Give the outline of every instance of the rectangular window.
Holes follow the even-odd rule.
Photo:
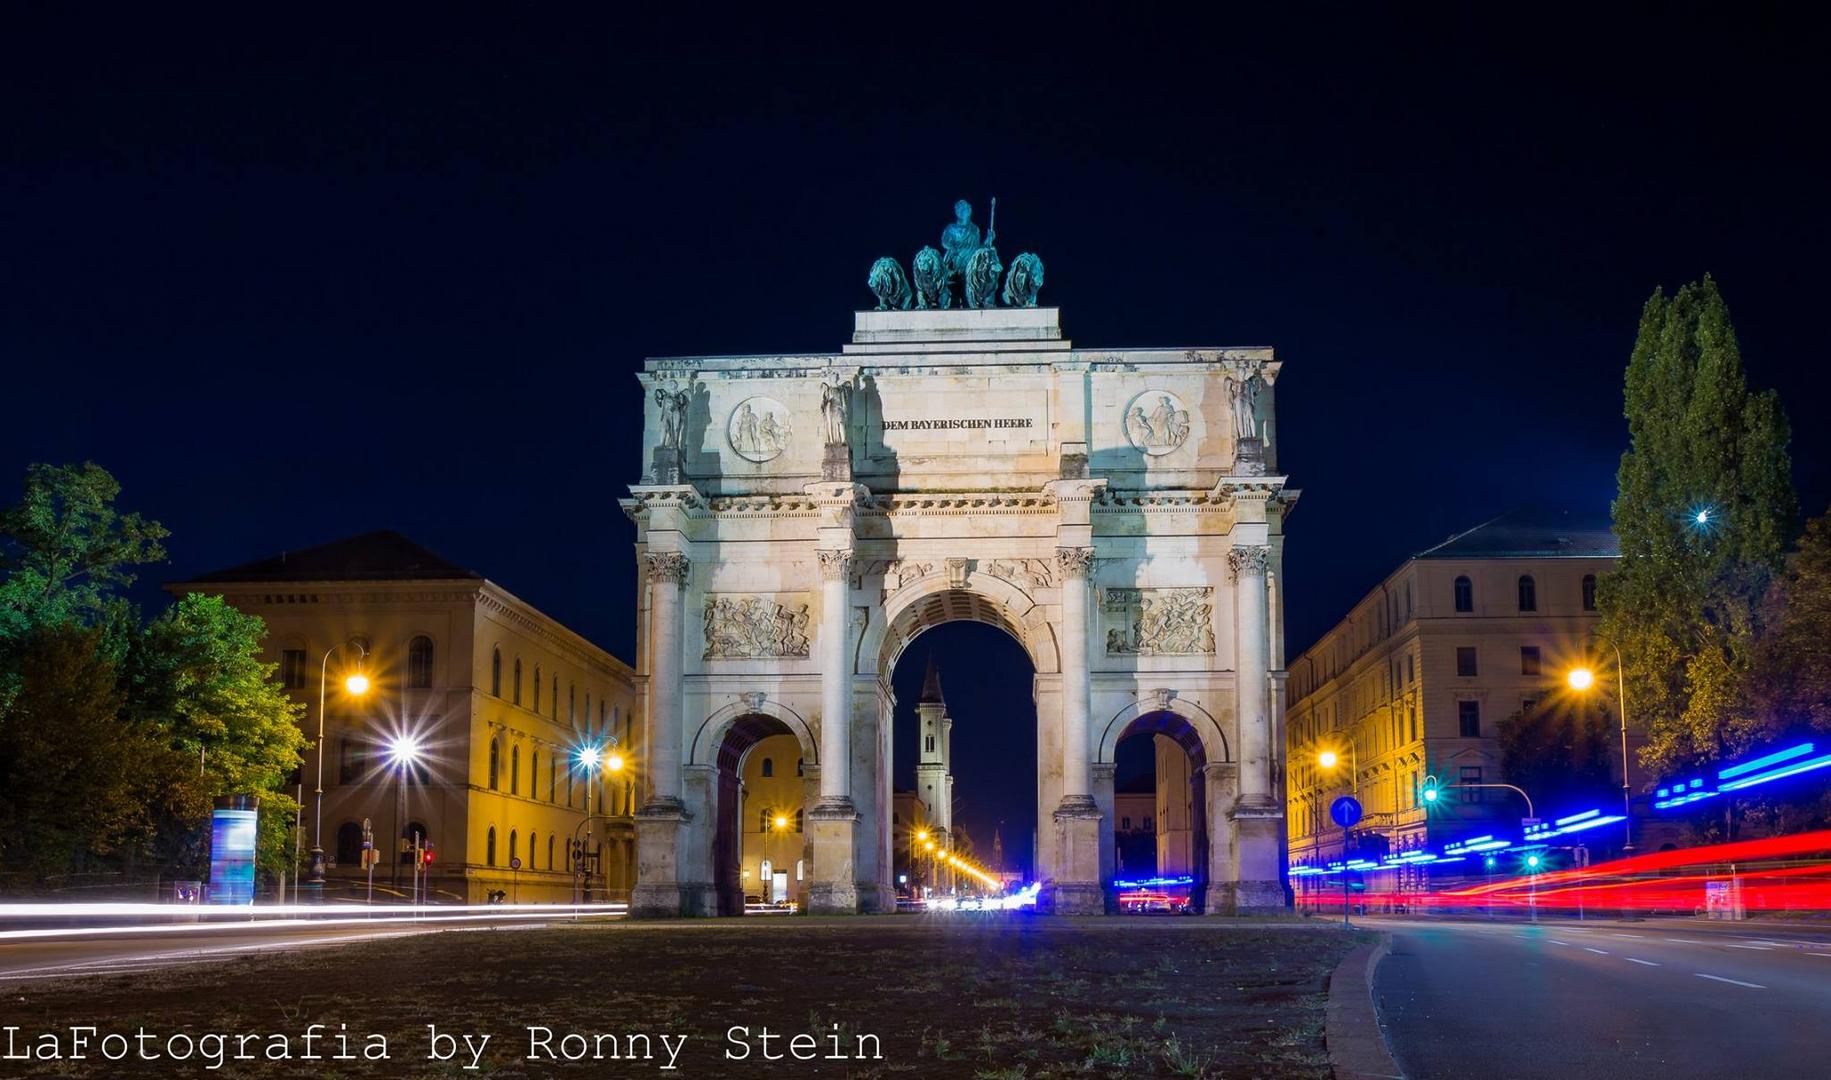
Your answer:
[[[1482,802],[1483,789],[1471,785],[1478,785],[1482,783],[1482,768],[1478,766],[1462,766],[1459,772],[1459,785],[1461,789],[1461,801],[1468,803]]]
[[[1456,648],[1456,663],[1457,675],[1463,677],[1472,677],[1478,675],[1477,658],[1477,651],[1475,647],[1469,646]]]
[[[1536,646],[1522,646],[1520,650],[1521,662],[1521,674],[1529,676],[1537,676],[1541,674],[1541,657],[1540,648]]]
[[[282,686],[287,689],[303,689],[305,685],[305,668],[306,654],[304,650],[285,649],[280,654],[280,677]]]
[[[1478,701],[1458,701],[1459,735],[1464,738],[1477,738],[1481,736],[1480,725],[1480,705]]]
[[[1415,680],[1415,675],[1414,660],[1412,655],[1408,654],[1406,657],[1406,683],[1411,685]]]
[[[1522,715],[1529,715],[1537,709],[1539,702],[1538,697],[1525,697],[1521,699],[1521,711]]]

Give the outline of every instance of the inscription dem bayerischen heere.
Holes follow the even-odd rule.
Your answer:
[[[962,429],[1024,429],[1034,427],[1033,419],[1028,417],[1013,418],[940,418],[918,419],[883,419],[881,428],[886,431]]]

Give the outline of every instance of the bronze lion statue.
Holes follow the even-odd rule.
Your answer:
[[[964,276],[966,306],[975,309],[995,307],[997,303],[998,278],[1003,270],[996,248],[992,246],[982,246],[974,251],[967,261]]]
[[[1044,268],[1041,259],[1035,254],[1025,252],[1014,259],[1004,285],[1002,300],[1007,306],[1026,307],[1035,307],[1038,293],[1044,282]]]
[[[916,309],[948,309],[951,305],[950,285],[944,259],[940,252],[930,246],[925,246],[917,253],[912,261],[912,272],[915,296]]]
[[[868,277],[867,285],[878,300],[876,310],[907,310],[911,304],[911,291],[907,280],[899,264],[889,257],[881,257],[873,264]]]

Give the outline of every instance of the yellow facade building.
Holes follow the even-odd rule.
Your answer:
[[[1522,798],[1503,788],[1476,786],[1503,782],[1495,726],[1557,692],[1566,669],[1587,659],[1596,622],[1596,582],[1618,559],[1618,544],[1605,523],[1575,524],[1564,515],[1513,513],[1473,528],[1407,560],[1289,668],[1285,736],[1286,792],[1290,866],[1319,865],[1343,858],[1344,832],[1328,819],[1332,800],[1352,792],[1366,810],[1353,842],[1400,853],[1501,829],[1516,834],[1527,811]],[[1422,886],[1422,869],[1390,871],[1369,888],[1404,890]],[[1426,779],[1435,777],[1441,794],[1433,806],[1423,798]],[[1299,899],[1322,878],[1296,878]]]
[[[806,879],[806,834],[805,807],[808,794],[808,780],[799,742],[792,734],[766,736],[748,751],[738,772],[742,880],[747,903],[782,904],[799,903]]]
[[[413,884],[411,845],[427,847],[426,894],[434,901],[481,903],[497,892],[518,901],[627,900],[634,870],[633,833],[634,785],[642,762],[630,753],[637,698],[633,673],[621,661],[477,573],[452,564],[396,533],[377,531],[167,585],[169,592],[221,594],[235,608],[266,620],[265,652],[287,690],[308,707],[301,724],[310,741],[299,780],[301,867],[321,845],[327,898],[364,894],[370,876],[363,866],[363,821],[368,820],[379,860],[372,873],[377,898],[407,895]],[[368,681],[364,692],[352,693],[345,680],[356,673]],[[575,841],[585,858],[572,860]]]

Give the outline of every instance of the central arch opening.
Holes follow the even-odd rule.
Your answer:
[[[1036,871],[1037,817],[1037,719],[1034,664],[1007,615],[995,604],[963,591],[950,591],[918,603],[907,616],[906,643],[895,660],[891,680],[895,701],[893,748],[892,878],[900,906],[918,906],[936,897],[988,891],[981,882],[949,869],[942,855],[949,850],[995,876],[1007,873],[1029,881]]]
[[[1190,913],[1202,910],[1211,873],[1204,766],[1208,757],[1199,735],[1186,718],[1164,709],[1142,715],[1125,725],[1114,750],[1114,809],[1106,826],[1112,833],[1114,872],[1109,899],[1110,909],[1125,914]]]
[[[754,712],[734,719],[719,743],[717,757],[717,828],[713,837],[713,866],[719,916],[788,911],[803,906],[808,864],[805,810],[810,805],[806,764],[800,740],[780,718]]]

